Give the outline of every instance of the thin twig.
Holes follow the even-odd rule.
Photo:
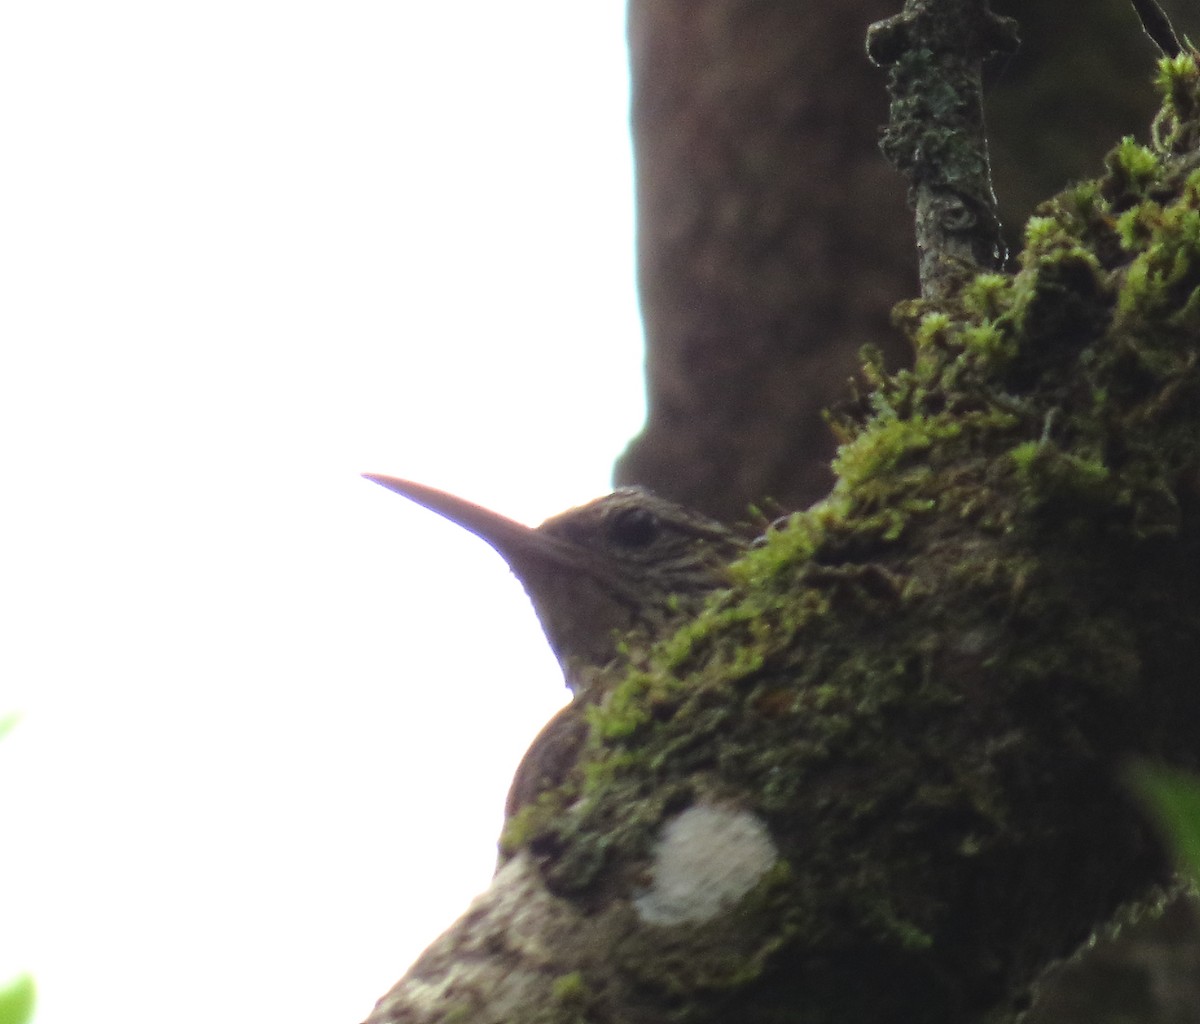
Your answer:
[[[1174,57],[1181,53],[1183,48],[1167,14],[1155,0],[1130,0],[1146,33],[1166,57]]]

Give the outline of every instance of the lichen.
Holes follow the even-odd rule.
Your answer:
[[[668,819],[656,840],[649,884],[633,900],[641,921],[665,927],[707,922],[738,903],[761,880],[777,860],[777,852],[768,830],[755,815],[738,807],[697,804]]]

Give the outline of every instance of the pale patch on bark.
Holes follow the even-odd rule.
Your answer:
[[[746,895],[778,859],[778,851],[766,827],[756,816],[742,809],[697,805],[686,810],[665,824],[654,853],[653,880],[649,889],[634,901],[641,920],[649,924],[667,926],[708,921]]]

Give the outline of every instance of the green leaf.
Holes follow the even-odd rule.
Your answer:
[[[16,978],[0,989],[0,1024],[26,1024],[32,1017],[35,1000],[35,986],[31,975],[25,974]]]
[[[21,974],[0,988],[0,1024],[25,1024],[32,1018],[35,1000],[35,986],[32,977],[27,974]],[[0,738],[16,723],[18,716],[15,714],[0,716]]]
[[[1179,869],[1190,877],[1194,884],[1200,887],[1200,777],[1187,773],[1140,763],[1129,772],[1129,780],[1134,791],[1151,814],[1164,838],[1174,853]]]

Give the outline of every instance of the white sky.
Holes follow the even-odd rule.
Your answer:
[[[27,967],[40,983],[39,1021],[355,1023],[488,881],[511,769],[566,692],[521,589],[486,545],[357,476],[365,469],[417,478],[532,522],[608,490],[611,462],[642,419],[641,340],[635,305],[623,2],[333,0],[45,0],[7,5],[0,21],[0,427],[0,709],[24,713],[0,748],[0,978]]]

